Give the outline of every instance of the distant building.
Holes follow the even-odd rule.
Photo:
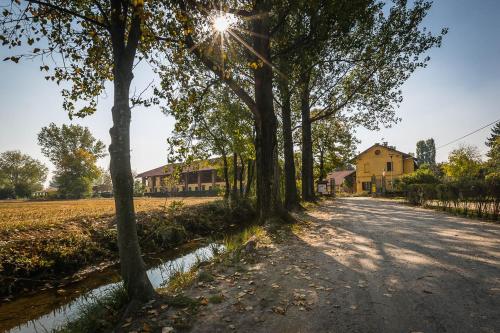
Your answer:
[[[395,147],[385,144],[375,144],[358,155],[354,159],[356,166],[356,193],[361,193],[365,192],[372,193],[381,193],[387,190],[389,191],[394,190],[394,180],[406,174],[414,172],[416,168],[416,163],[415,159],[412,155],[398,151]]]
[[[353,193],[355,189],[355,184],[356,170],[343,170],[339,171],[335,171],[327,174],[326,180],[328,183],[330,188],[329,190],[331,194],[334,190],[336,194],[337,193]],[[335,186],[335,188],[332,187]]]
[[[32,195],[33,198],[48,198],[52,196],[56,196],[58,191],[58,189],[54,187],[49,187],[45,189],[42,189],[44,190],[34,192]]]
[[[214,195],[225,188],[225,182],[218,172],[221,168],[221,163],[220,159],[208,159],[210,160],[196,161],[189,165],[185,165],[180,163],[169,164],[138,174],[136,178],[141,178],[145,191],[145,195],[165,195],[169,194],[174,195],[188,196],[205,195]]]

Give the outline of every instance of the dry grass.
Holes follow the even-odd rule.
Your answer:
[[[36,229],[48,229],[59,226],[69,221],[85,219],[92,219],[114,215],[114,199],[98,199],[69,200],[53,201],[30,201],[10,200],[0,201],[0,236],[15,232]],[[183,202],[186,206],[199,204],[214,201],[217,197],[199,197],[195,198],[159,198],[134,198],[136,212],[144,212],[163,208],[174,200]]]

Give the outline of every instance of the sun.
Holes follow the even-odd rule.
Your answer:
[[[221,15],[216,17],[215,17],[213,21],[213,26],[215,30],[221,33],[225,32],[229,27],[230,25],[230,21],[227,15]]]

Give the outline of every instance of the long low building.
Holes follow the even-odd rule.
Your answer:
[[[137,177],[142,179],[142,183],[145,189],[145,194],[149,195],[175,193],[185,195],[216,194],[219,191],[225,189],[225,184],[224,179],[220,175],[221,164],[219,159],[209,159],[211,160],[198,161],[194,162],[189,165],[178,163],[169,164],[138,174]]]

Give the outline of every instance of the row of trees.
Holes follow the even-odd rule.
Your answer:
[[[55,171],[50,185],[57,189],[56,197],[61,198],[76,199],[88,197],[93,193],[93,186],[107,187],[107,191],[111,191],[111,181],[107,171],[96,165],[97,160],[105,156],[105,145],[99,140],[95,139],[88,128],[77,125],[63,125],[59,127],[52,123],[48,126],[43,127],[38,135],[38,142],[44,155],[55,165]],[[0,198],[31,198],[34,192],[42,190],[48,174],[48,168],[39,161],[19,151],[6,151],[0,155]]]
[[[371,129],[396,122],[395,108],[401,100],[400,87],[416,68],[425,66],[429,59],[422,56],[428,49],[440,45],[444,31],[435,36],[420,26],[432,4],[418,0],[409,5],[403,0],[397,0],[387,6],[375,0],[294,0],[240,0],[214,7],[207,1],[180,0],[166,1],[81,0],[77,1],[49,0],[25,1],[13,0],[3,9],[0,40],[9,48],[37,44],[32,50],[8,58],[17,63],[23,58],[39,57],[47,79],[58,82],[67,81],[69,88],[63,88],[64,106],[70,116],[84,116],[93,113],[106,81],[113,81],[114,104],[112,111],[111,145],[109,149],[118,228],[118,241],[123,280],[132,300],[145,300],[152,297],[153,290],[145,272],[137,239],[133,197],[133,182],[130,164],[130,135],[131,105],[167,102],[164,110],[177,118],[176,131],[181,134],[194,123],[208,130],[227,121],[214,110],[197,104],[202,99],[222,101],[230,119],[234,111],[244,114],[236,123],[251,122],[251,140],[241,140],[253,146],[255,157],[257,211],[261,220],[287,217],[286,210],[298,206],[299,199],[296,180],[294,132],[299,133],[302,200],[314,200],[314,182],[313,127],[316,122],[346,119],[352,126],[361,125]],[[161,87],[155,87],[155,96],[145,99],[130,94],[133,71],[138,62],[147,62],[161,79]],[[241,125],[235,132],[225,127],[231,137],[229,154],[238,154]],[[282,200],[279,167],[280,155],[284,162],[284,200]],[[222,16],[232,19],[225,29],[213,25],[213,20]],[[196,134],[191,146],[199,145],[203,136]],[[77,101],[86,101],[85,107],[77,109]],[[210,115],[213,111],[213,124],[208,123]],[[236,111],[225,100],[238,107]]]
[[[449,155],[447,162],[436,164],[423,164],[418,170],[411,174],[403,176],[399,181],[399,187],[405,194],[410,203],[420,205],[436,205],[447,210],[452,209],[457,212],[467,214],[472,213],[480,217],[489,217],[497,220],[500,212],[500,166],[498,157],[500,156],[500,123],[497,123],[486,143],[489,149],[487,155],[488,159],[483,161],[477,147],[464,145],[452,151]]]

